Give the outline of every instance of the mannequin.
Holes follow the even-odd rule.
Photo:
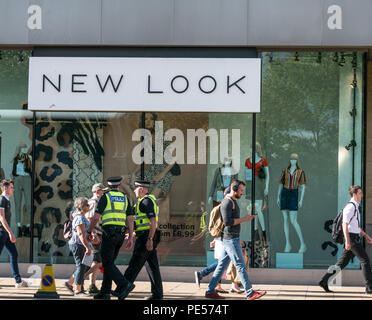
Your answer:
[[[17,146],[13,160],[13,168],[12,173],[14,181],[14,198],[16,215],[16,219],[18,231],[18,237],[30,235],[31,204],[31,157],[28,153],[28,149],[26,143],[21,143]],[[22,197],[27,208],[25,214],[26,222],[26,226],[21,226],[23,212]]]
[[[221,167],[216,168],[209,195],[208,202],[211,205],[213,201],[213,207],[219,204],[223,200],[224,194],[225,189],[230,186],[232,180],[238,179],[238,173],[232,166],[232,159],[230,156],[225,158],[223,163]]]
[[[283,215],[284,223],[284,229],[286,244],[284,251],[287,253],[291,251],[291,245],[289,239],[289,225],[288,216],[299,238],[301,245],[298,253],[304,253],[307,248],[303,238],[300,226],[297,221],[297,217],[298,209],[302,207],[305,190],[305,186],[306,182],[305,173],[299,166],[298,161],[299,158],[297,154],[291,154],[289,166],[285,169],[282,170],[282,173],[279,186],[277,203]],[[298,189],[300,189],[300,198],[298,201]]]
[[[263,208],[264,198],[268,196],[269,184],[269,172],[267,159],[263,157],[262,152],[261,145],[256,141],[255,166],[255,213],[258,215],[258,219],[255,219],[255,227],[254,225],[255,232],[258,228],[258,222],[260,223],[263,235],[263,242],[265,247],[267,247],[267,240],[264,217],[263,212]],[[251,184],[252,178],[252,162],[250,157],[248,157],[245,162],[246,170],[245,181],[246,179],[246,198],[249,199],[250,204],[248,206],[248,210],[252,209],[251,208],[251,192],[252,188]]]

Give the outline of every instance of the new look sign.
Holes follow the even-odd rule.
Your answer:
[[[250,58],[97,58],[31,57],[29,69],[29,92],[28,105],[30,110],[53,111],[143,111],[178,112],[260,112],[261,60]]]

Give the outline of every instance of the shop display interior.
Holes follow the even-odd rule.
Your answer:
[[[14,179],[15,192],[12,198],[12,229],[16,232],[19,262],[29,262],[31,257],[35,263],[74,263],[63,235],[63,225],[72,209],[74,198],[82,196],[90,198],[92,185],[118,175],[123,177],[122,189],[134,202],[133,181],[141,177],[141,166],[133,160],[142,145],[133,133],[142,128],[149,133],[150,143],[144,154],[152,160],[144,165],[143,178],[151,183],[151,192],[158,198],[160,209],[159,224],[162,240],[158,247],[159,264],[169,266],[202,266],[214,260],[213,251],[209,244],[213,239],[208,233],[209,212],[223,199],[224,190],[234,178],[246,182],[246,193],[238,202],[242,214],[252,211],[252,136],[255,135],[255,211],[258,215],[253,222],[242,225],[241,234],[252,268],[325,268],[336,261],[341,253],[341,246],[332,242],[330,233],[333,218],[348,200],[348,185],[357,184],[362,185],[364,82],[364,53],[357,52],[261,52],[262,66],[262,91],[261,112],[256,115],[256,131],[253,132],[253,115],[220,113],[86,112],[65,113],[61,112],[32,112],[27,110],[28,59],[33,52],[24,50],[0,50],[0,178]],[[119,264],[128,262],[131,254],[123,247],[117,260]],[[206,133],[209,138],[192,136],[190,132]],[[355,259],[347,268],[360,268],[359,262]],[[175,163],[167,164],[166,156],[175,158]],[[5,250],[0,257],[0,261],[8,261]],[[32,202],[34,215],[31,221]],[[33,236],[31,245],[31,224]]]

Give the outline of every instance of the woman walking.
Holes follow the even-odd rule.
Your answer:
[[[69,248],[73,255],[76,265],[76,269],[74,275],[74,281],[75,287],[74,296],[82,296],[87,295],[83,289],[84,276],[85,272],[89,269],[89,266],[83,264],[82,262],[85,255],[89,256],[91,253],[90,245],[88,239],[88,229],[90,224],[87,218],[85,218],[85,215],[89,210],[88,198],[80,197],[75,200],[74,205],[77,211],[73,219],[72,226],[73,234],[69,242]]]

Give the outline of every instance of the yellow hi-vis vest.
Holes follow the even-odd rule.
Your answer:
[[[110,191],[105,193],[107,200],[107,204],[101,218],[102,220],[102,226],[108,225],[112,225],[125,226],[126,224],[126,213],[128,205],[128,200],[125,194],[119,191]]]
[[[147,215],[147,214],[140,211],[140,204],[143,199],[148,198],[153,202],[154,209],[156,217],[156,221],[158,224],[158,218],[159,208],[156,197],[152,194],[149,194],[142,198],[138,200],[134,207],[135,214],[134,225],[135,231],[141,231],[150,229],[150,220]]]

